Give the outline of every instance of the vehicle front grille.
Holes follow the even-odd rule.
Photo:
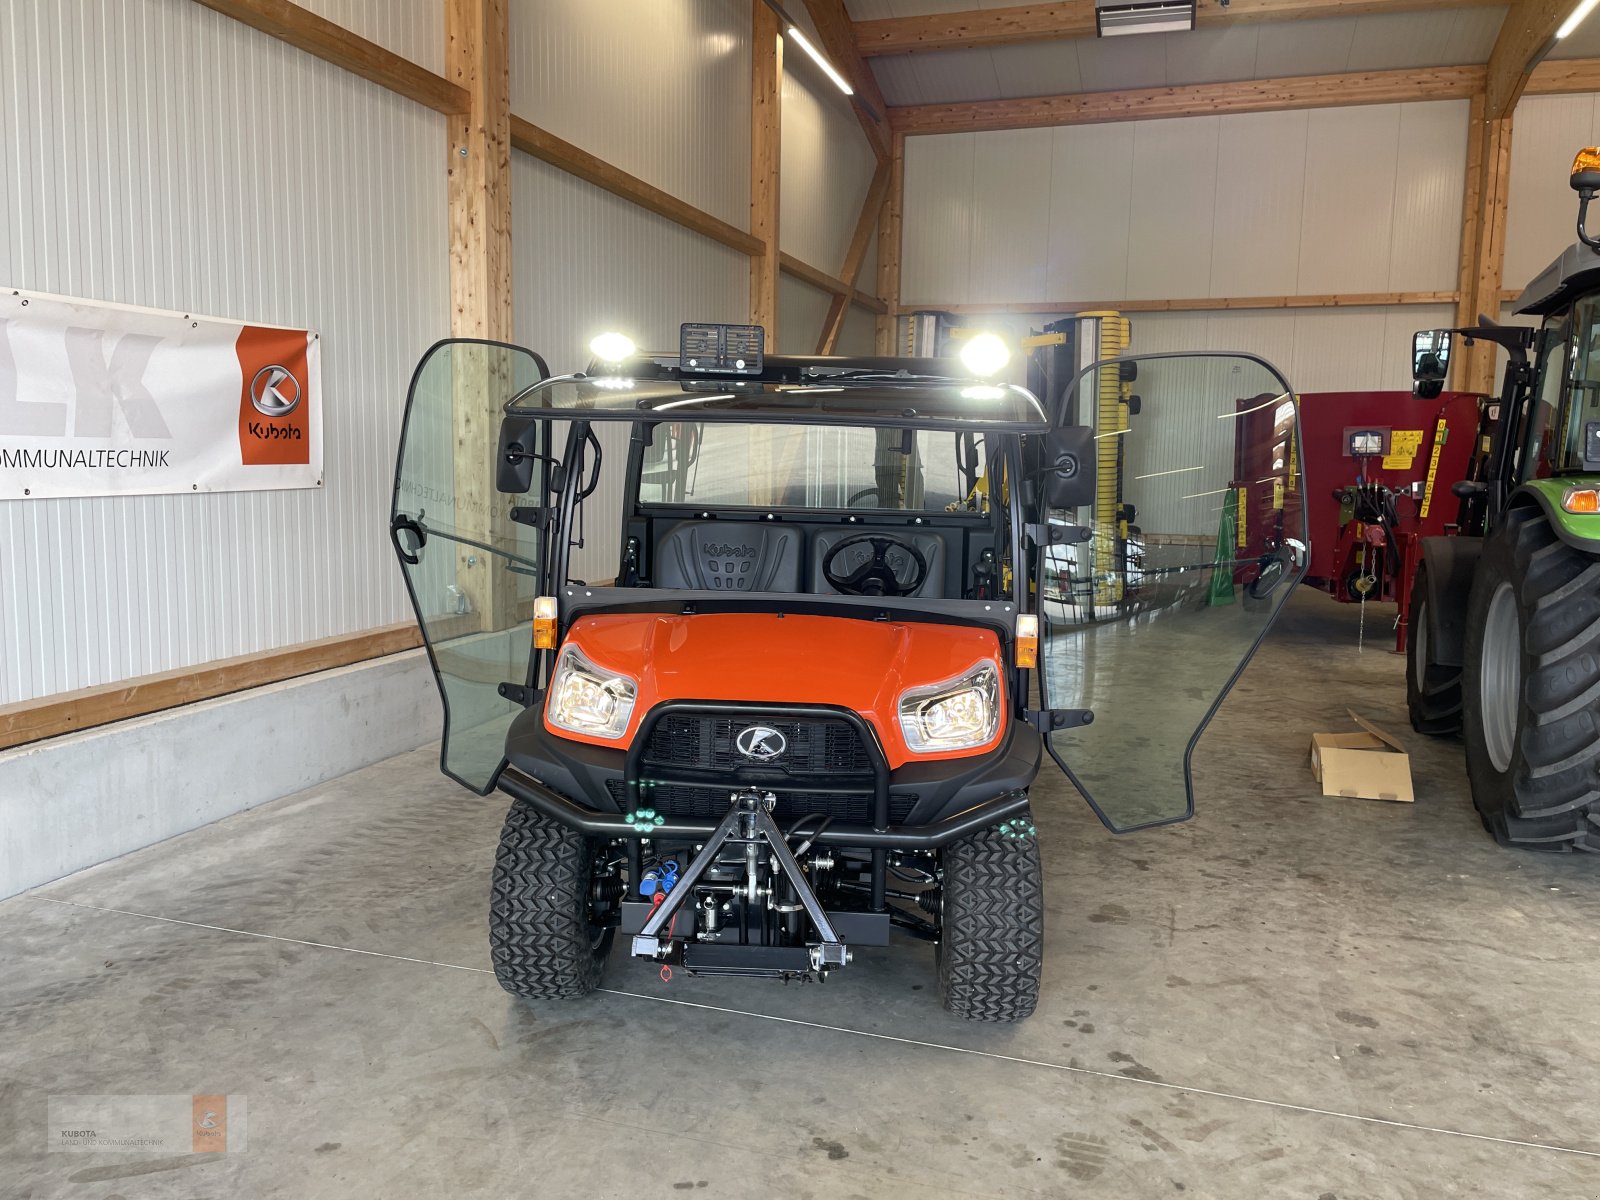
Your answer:
[[[791,776],[860,775],[870,779],[873,769],[872,755],[853,726],[843,719],[822,717],[791,720],[765,720],[758,717],[733,718],[718,714],[670,713],[656,721],[642,754],[642,762],[649,767],[688,767],[701,770],[736,770],[757,765],[739,753],[734,744],[739,732],[757,723],[778,730],[788,742],[784,755],[770,763],[760,764],[763,769],[784,772]]]

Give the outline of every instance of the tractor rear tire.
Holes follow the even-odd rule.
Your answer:
[[[1486,540],[1470,597],[1463,678],[1466,756],[1473,801],[1487,830],[1503,845],[1544,852],[1600,852],[1600,558],[1562,543],[1542,510],[1530,507],[1510,510],[1500,528]]]
[[[585,996],[598,987],[616,926],[595,924],[593,893],[597,843],[550,819],[522,800],[512,801],[498,847],[491,888],[490,921],[491,956],[497,981],[511,994],[532,999],[564,999]]]
[[[1408,615],[1407,664],[1407,700],[1411,725],[1416,732],[1431,736],[1447,736],[1459,733],[1462,726],[1462,668],[1436,663],[1431,653],[1435,645],[1428,623],[1429,618],[1427,568],[1425,563],[1417,566],[1411,590]]]
[[[941,931],[936,953],[940,987],[945,1009],[971,1020],[1003,1022],[1020,1020],[1032,1015],[1037,1003],[1043,954],[1043,887],[1039,851],[1030,813],[1026,808],[1002,828],[988,828],[947,846],[942,854]]]

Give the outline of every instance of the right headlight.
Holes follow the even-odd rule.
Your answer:
[[[910,689],[901,694],[898,704],[899,720],[908,748],[915,753],[930,753],[972,748],[986,744],[993,739],[998,729],[1000,716],[999,677],[993,662],[983,662],[956,678],[941,683]]]
[[[550,685],[545,716],[551,725],[573,732],[610,739],[619,738],[626,730],[637,695],[637,683],[628,676],[601,668],[590,662],[571,642],[561,651]]]

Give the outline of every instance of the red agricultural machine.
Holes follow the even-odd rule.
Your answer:
[[[1455,481],[1476,478],[1474,459],[1484,452],[1488,400],[1472,393],[1444,392],[1433,401],[1417,401],[1408,390],[1307,393],[1300,395],[1304,462],[1308,480],[1306,524],[1312,543],[1307,582],[1320,586],[1337,600],[1350,603],[1380,602],[1397,605],[1396,652],[1405,652],[1411,584],[1419,554],[1419,538],[1455,532],[1463,503],[1449,490]]]

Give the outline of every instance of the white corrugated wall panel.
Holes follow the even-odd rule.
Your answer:
[[[1397,291],[1453,291],[1457,288],[1466,157],[1468,100],[1401,104],[1392,239],[1386,290]]]
[[[834,352],[841,355],[871,355],[875,353],[876,323],[874,314],[853,304],[847,311]]]
[[[1260,355],[1278,368],[1298,391],[1365,390],[1410,390],[1410,336],[1415,330],[1449,325],[1454,319],[1450,305],[1404,305],[1366,308],[1132,314],[1132,354],[1188,350],[1239,351]]]
[[[627,333],[642,347],[675,350],[683,321],[743,322],[748,317],[748,258],[522,153],[512,154],[514,316],[516,341],[542,354],[557,375],[582,369],[589,360],[588,343],[597,332],[615,330]],[[573,575],[586,580],[608,579],[616,573],[621,531],[621,466],[627,454],[628,428],[622,424],[596,423],[606,460],[600,487],[585,504],[585,547],[573,554]]]
[[[745,230],[748,226],[751,7],[748,0],[695,0],[691,3],[667,3],[657,0],[511,0],[511,99],[513,112],[654,185]]]
[[[973,302],[1045,300],[1050,202],[1049,189],[1017,187],[1014,181],[1039,177],[1041,164],[1048,166],[1052,155],[1053,131],[1047,128],[997,132],[977,138],[974,155],[971,260],[968,294]]]
[[[295,0],[303,7],[435,73],[444,74],[445,36],[445,0]]]
[[[1047,233],[1047,297],[1052,301],[1085,301],[1127,296],[1129,219],[1133,186],[1133,141],[1120,125],[1059,126],[1052,131],[1052,153],[1046,185],[1051,205]],[[1012,182],[1018,188],[1037,187],[1035,173]]]
[[[1593,94],[1525,97],[1516,109],[1513,125],[1503,286],[1520,290],[1576,240],[1577,198],[1567,181],[1575,152],[1600,140],[1600,98]]]
[[[901,296],[910,302],[933,301],[949,303],[962,300],[969,294],[976,138],[989,135],[968,134],[917,136],[906,140],[903,211]],[[1018,187],[1030,186],[1032,178],[1016,181]]]
[[[1127,298],[1164,298],[1208,295],[1212,256],[1212,234],[1217,190],[1219,118],[1207,117],[1137,122],[1133,127],[1135,181],[1150,181],[1145,186],[1135,186],[1131,198]]]
[[[420,353],[449,327],[443,118],[187,0],[67,0],[0,7],[0,179],[0,284],[315,329],[322,334],[326,486],[316,490],[0,502],[0,704],[400,621],[407,615],[401,580],[384,532],[404,390]]]
[[[817,342],[831,299],[830,294],[792,276],[784,275],[779,280],[779,329],[776,352],[790,355],[808,355],[815,352]]]
[[[1389,253],[1392,242],[1395,174],[1399,149],[1400,112],[1397,105],[1315,110],[1309,113],[1304,216],[1301,227],[1300,269],[1297,292],[1313,294],[1379,291],[1387,286]]]
[[[782,249],[832,275],[840,269],[878,161],[843,94],[791,43],[785,61],[782,110],[779,237]]]
[[[1220,122],[1211,272],[1207,296],[1252,296],[1292,294],[1296,289],[1300,250],[1300,217],[1304,204],[1307,115],[1304,111],[1239,115]]]

